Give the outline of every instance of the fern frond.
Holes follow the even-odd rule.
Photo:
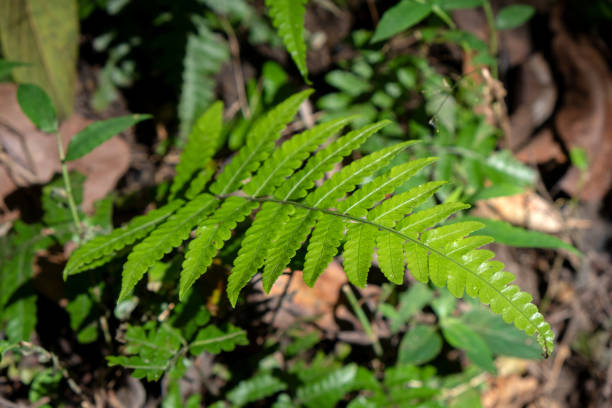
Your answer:
[[[72,253],[68,262],[64,270],[64,279],[71,275],[87,270],[87,265],[92,264],[96,261],[105,257],[109,260],[113,254],[123,248],[132,244],[139,239],[145,236],[159,224],[165,220],[183,205],[183,201],[179,199],[171,202],[162,207],[148,212],[147,214],[133,218],[126,226],[116,229],[107,235],[96,237],[84,244]],[[102,264],[96,263],[96,267]]]
[[[187,251],[180,276],[179,293],[179,298],[183,299],[188,290],[199,277],[206,272],[218,250],[223,246],[225,241],[230,238],[232,229],[258,206],[259,204],[247,200],[241,197],[235,196],[226,199],[218,210],[198,228],[196,237],[190,244]]]
[[[221,134],[222,126],[223,103],[219,101],[215,103],[202,114],[195,124],[190,134],[176,169],[176,174],[170,189],[170,199],[172,199],[180,190],[193,176],[199,170],[204,169],[219,147],[219,138]]]
[[[304,79],[309,82],[307,78],[308,74],[306,63],[306,47],[304,39],[304,18],[305,10],[304,5],[307,0],[266,0],[266,5],[269,9],[269,13],[274,25],[277,29],[279,34],[297,67]]]
[[[344,127],[351,120],[350,116],[323,123],[313,128],[291,138],[282,144],[265,163],[249,183],[244,186],[243,191],[252,197],[256,197],[269,194],[283,181],[285,177],[290,176],[296,169],[300,167],[311,152],[313,151],[324,141]]]
[[[214,99],[215,77],[220,70],[223,63],[229,61],[230,53],[226,41],[208,29],[207,24],[203,19],[198,18],[194,21],[197,27],[197,33],[189,35],[183,64],[182,85],[178,111],[180,122],[180,137],[184,141],[192,130],[195,119],[205,111],[208,106]]]
[[[261,162],[266,159],[274,148],[274,142],[281,136],[281,132],[284,128],[293,118],[302,102],[311,94],[313,90],[305,90],[288,98],[255,123],[254,127],[247,136],[246,144],[225,168],[210,188],[213,193],[223,195],[235,191],[243,180],[258,168]]]
[[[253,402],[269,397],[279,392],[287,389],[287,385],[282,381],[268,373],[261,373],[246,380],[241,381],[238,385],[228,392],[227,397],[235,407],[241,407]]]
[[[193,228],[197,225],[217,207],[218,201],[215,197],[205,193],[195,198],[179,210],[141,242],[134,247],[123,267],[122,278],[122,286],[118,301],[123,300],[152,265],[173,249],[181,244],[189,235]]]
[[[198,355],[205,351],[216,354],[220,353],[222,351],[232,351],[237,345],[248,345],[248,340],[245,331],[239,328],[229,324],[225,330],[212,325],[210,325],[199,331],[195,339],[190,345],[190,352],[194,355]]]
[[[362,144],[371,136],[382,128],[388,125],[391,122],[384,120],[352,131],[335,141],[308,160],[304,168],[291,177],[273,193],[278,200],[294,200],[299,199],[307,195],[307,191],[314,186],[315,182],[321,178],[325,172],[330,171],[336,163],[356,149]]]
[[[198,172],[198,174],[194,177],[185,193],[185,198],[190,200],[194,198],[203,191],[207,183],[211,180],[214,175],[216,171],[216,163],[213,161],[209,161],[208,165],[204,168]]]

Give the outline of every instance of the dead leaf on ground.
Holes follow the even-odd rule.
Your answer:
[[[567,159],[560,146],[555,139],[551,129],[547,128],[538,133],[528,142],[526,146],[519,150],[516,155],[516,158],[526,164],[542,164],[550,161],[554,161],[557,163],[565,163]]]
[[[508,222],[512,224],[547,233],[558,233],[569,228],[588,228],[590,224],[587,220],[573,219],[568,219],[564,220],[560,211],[553,205],[532,191],[527,191],[523,193],[511,196],[507,196],[478,201],[475,210],[475,215],[495,219],[500,219]]]
[[[34,184],[45,184],[56,174],[60,172],[60,165],[55,136],[39,132],[22,112],[17,102],[15,84],[5,83],[0,85],[0,145],[2,146],[0,158],[0,200],[18,188]],[[120,138],[114,137],[84,157],[68,164],[68,168],[82,173],[87,177],[84,187],[83,210],[91,211],[95,201],[104,197],[113,190],[117,182],[129,167],[130,150],[128,144]],[[75,113],[60,125],[60,132],[65,148],[72,136],[93,122]]]
[[[302,318],[320,315],[315,323],[327,332],[339,332],[334,316],[334,310],[338,302],[342,285],[348,281],[341,265],[334,260],[318,279],[312,289],[305,284],[302,271],[294,271],[288,290],[274,323],[277,328],[286,328]],[[276,282],[268,295],[280,298],[287,283],[290,275],[282,275]]]
[[[582,148],[586,151],[589,162],[589,168],[585,180],[581,179],[580,171],[574,167],[569,170],[561,181],[561,187],[573,196],[578,196],[586,201],[599,202],[610,189],[612,182],[612,102],[612,72],[605,59],[586,37],[574,38],[564,29],[558,14],[552,24],[554,33],[553,48],[559,68],[565,80],[566,90],[563,96],[563,104],[556,118],[555,124],[559,135],[569,149],[577,147]]]

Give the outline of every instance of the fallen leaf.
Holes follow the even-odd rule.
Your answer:
[[[586,151],[590,167],[584,177],[579,169],[572,166],[560,182],[561,187],[573,196],[577,196],[586,201],[599,202],[610,189],[612,182],[612,122],[612,73],[606,60],[586,37],[574,38],[564,29],[558,15],[552,25],[555,36],[553,42],[553,48],[560,71],[565,79],[565,91],[562,98],[563,103],[555,121],[556,128],[568,151],[577,147]]]
[[[2,148],[0,158],[0,198],[2,199],[18,188],[34,184],[44,184],[61,171],[55,135],[40,133],[22,112],[17,102],[16,95],[17,85],[3,82],[0,86],[0,144]],[[97,148],[86,156],[68,164],[68,169],[83,173],[87,177],[84,187],[83,209],[87,212],[93,210],[93,203],[113,190],[117,182],[129,167],[130,152],[129,145],[120,138],[114,137]],[[60,125],[60,134],[65,148],[72,137],[93,121],[76,114],[74,114]]]

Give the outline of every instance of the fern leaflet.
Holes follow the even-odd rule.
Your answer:
[[[215,76],[220,70],[223,63],[229,60],[230,55],[227,43],[220,37],[209,30],[204,19],[197,17],[194,21],[198,33],[188,36],[185,56],[183,62],[183,73],[181,93],[178,110],[180,121],[180,131],[181,139],[185,140],[191,131],[196,118],[205,111],[214,98]]]
[[[176,168],[176,175],[170,189],[170,198],[172,199],[178,192],[193,176],[199,170],[204,169],[218,148],[219,138],[221,134],[222,126],[223,102],[216,102],[197,120],[190,134],[186,145],[181,155],[180,160]]]
[[[183,201],[179,199],[171,202],[160,208],[153,210],[142,216],[135,217],[124,227],[116,229],[107,235],[96,237],[86,243],[73,252],[64,270],[64,279],[73,274],[89,269],[87,266],[103,258],[110,260],[115,253],[121,249],[133,243],[146,235],[183,205]],[[100,263],[96,263],[95,266],[100,266]]]
[[[302,76],[308,84],[307,74],[308,75],[306,64],[306,46],[304,40],[304,18],[305,10],[304,5],[307,0],[266,0],[266,5],[269,9],[269,13],[278,32],[291,56]]]
[[[152,265],[170,251],[179,245],[188,237],[191,230],[216,208],[218,202],[212,195],[204,193],[189,202],[155,230],[145,239],[134,247],[123,267],[122,280],[122,286],[119,299],[123,300]]]

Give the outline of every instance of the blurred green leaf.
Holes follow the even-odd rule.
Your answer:
[[[479,7],[483,4],[484,0],[434,0],[434,3],[440,7],[445,10],[453,10],[458,9]]]
[[[450,408],[482,408],[482,406],[480,398],[480,394],[473,388],[469,388],[469,389],[463,392],[455,398],[451,404],[450,403]]]
[[[528,359],[539,359],[543,356],[541,349],[533,337],[527,335],[513,326],[504,322],[501,316],[495,315],[488,310],[481,307],[476,307],[471,310],[461,315],[460,320],[473,331],[480,335],[492,352],[497,355],[502,355]]]
[[[504,221],[490,219],[472,216],[461,217],[461,221],[477,221],[484,224],[484,228],[476,232],[475,235],[487,235],[493,237],[499,243],[511,246],[523,248],[549,248],[566,249],[577,255],[582,255],[580,251],[571,245],[554,236],[537,231],[533,231],[512,225]]]
[[[484,165],[490,171],[488,175],[495,182],[500,181],[508,183],[514,183],[525,186],[532,185],[535,181],[536,175],[534,170],[517,160],[509,150],[503,150],[493,154],[486,158]]]
[[[228,392],[227,397],[234,405],[234,406],[241,407],[251,402],[254,402],[273,395],[279,392],[287,389],[287,385],[279,379],[267,373],[260,373],[249,379],[241,381],[238,385]]]
[[[582,171],[587,171],[589,166],[588,162],[588,158],[586,152],[583,148],[574,147],[570,149],[570,157],[572,164]]]
[[[357,367],[354,363],[340,368],[334,371],[317,381],[308,383],[298,388],[297,393],[297,397],[302,403],[308,407],[323,408],[330,407],[334,407],[339,400],[343,398],[345,394],[351,390],[352,385],[357,373]]]
[[[327,83],[337,88],[346,94],[355,97],[368,91],[371,87],[369,81],[366,80],[352,73],[339,70],[335,70],[328,73],[325,78]]]
[[[535,12],[535,8],[532,6],[524,4],[514,4],[503,8],[497,15],[495,24],[498,29],[503,30],[515,28],[525,23],[532,17]]]
[[[17,94],[17,99],[21,109],[24,113],[34,124],[40,130],[47,133],[56,133],[58,130],[58,124],[56,112],[52,102],[48,95],[37,85],[29,84],[22,84],[18,87]]]
[[[66,154],[66,161],[70,161],[78,159],[93,151],[97,147],[112,137],[139,122],[151,118],[151,115],[141,114],[134,114],[101,121],[95,122],[78,133],[70,140]]]
[[[23,62],[29,65],[26,69],[14,71],[13,78],[18,82],[28,82],[38,85],[48,93],[60,118],[67,118],[73,109],[75,95],[76,71],[79,37],[77,1],[73,0],[0,0],[0,37],[3,56],[10,60]]]
[[[442,346],[442,341],[434,326],[424,325],[419,324],[409,330],[402,339],[399,348],[397,364],[412,364],[419,365],[427,362],[435,358],[441,350]]]
[[[416,0],[403,0],[396,5],[385,12],[382,17],[376,28],[374,35],[371,40],[372,43],[387,39],[392,36],[413,26],[421,21],[429,15],[432,11],[432,5],[428,3],[424,3]]]
[[[494,365],[491,352],[487,345],[479,335],[469,327],[456,318],[449,317],[442,320],[441,326],[444,337],[448,343],[454,347],[465,350],[469,359],[476,365],[492,373],[496,374],[496,369]]]

